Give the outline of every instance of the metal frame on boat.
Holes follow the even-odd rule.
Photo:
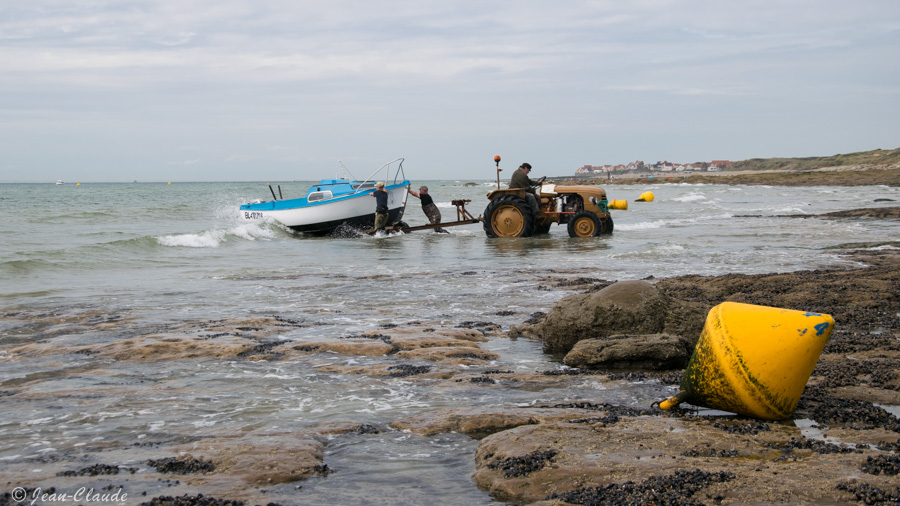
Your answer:
[[[274,200],[266,202],[260,201],[240,206],[241,219],[252,221],[272,219],[296,231],[311,233],[328,233],[342,226],[349,226],[357,228],[370,228],[374,226],[375,210],[374,194],[376,178],[384,172],[385,190],[388,194],[389,219],[388,224],[392,226],[400,223],[404,214],[410,183],[406,178],[403,169],[404,158],[399,158],[385,164],[363,181],[358,181],[340,164],[345,177],[338,179],[324,179],[312,186],[303,198],[279,199],[269,185]],[[392,167],[396,164],[396,169],[391,180]]]

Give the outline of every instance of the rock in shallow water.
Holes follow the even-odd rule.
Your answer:
[[[548,313],[546,317],[535,325],[524,324],[510,329],[510,336],[522,335],[530,337],[538,337],[544,341],[544,352],[568,352],[579,340],[591,338],[602,338],[618,333],[656,333],[662,331],[667,300],[649,283],[642,281],[625,281],[616,283],[595,293],[573,295],[561,299]]]
[[[650,335],[612,336],[606,339],[586,339],[578,342],[564,358],[564,363],[570,367],[610,369],[672,370],[685,368],[693,350],[691,342],[685,338],[664,334],[648,334]]]

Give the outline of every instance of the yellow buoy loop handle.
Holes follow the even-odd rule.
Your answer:
[[[689,395],[689,393],[685,391],[682,391],[674,396],[659,403],[659,407],[664,410],[668,410],[673,408],[677,406],[685,400],[686,400]]]

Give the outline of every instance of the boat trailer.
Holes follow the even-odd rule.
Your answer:
[[[456,207],[457,217],[457,221],[443,223],[423,225],[411,227],[407,226],[397,225],[385,227],[384,231],[400,231],[404,233],[415,231],[434,229],[455,226],[466,225],[478,223],[483,221],[482,216],[476,217],[472,216],[465,207],[467,203],[472,201],[469,199],[457,199],[450,202]],[[363,231],[371,236],[375,233],[374,229]]]

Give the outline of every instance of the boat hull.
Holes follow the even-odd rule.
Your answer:
[[[284,200],[244,205],[239,209],[242,220],[257,221],[272,219],[296,231],[310,233],[328,233],[343,225],[359,228],[370,228],[374,226],[375,214],[375,200],[372,196],[373,191],[368,191],[336,197],[332,199],[314,202],[308,202],[305,198]],[[409,182],[384,188],[388,193],[389,224],[396,224],[402,219],[407,201]]]

